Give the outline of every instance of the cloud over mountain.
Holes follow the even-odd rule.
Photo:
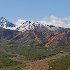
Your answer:
[[[70,17],[61,18],[51,15],[53,16],[43,18],[40,22],[39,20],[39,22],[50,25],[53,25],[57,27],[61,27],[70,28]]]

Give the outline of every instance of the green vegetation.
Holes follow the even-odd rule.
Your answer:
[[[54,50],[53,48],[45,48],[45,47],[42,47],[42,45],[36,42],[33,42],[33,43],[29,44],[30,43],[20,44],[20,43],[14,43],[14,42],[10,42],[10,41],[0,41],[0,70],[21,70],[21,68],[22,68],[26,66],[26,64],[29,60],[40,60],[40,59],[43,59],[47,57],[50,57],[59,53],[60,51],[66,51],[66,52],[70,52],[70,46],[67,46],[67,47],[62,47],[62,48],[55,48]],[[52,60],[49,65],[52,66],[54,69],[53,70],[56,70],[56,68],[54,68],[56,66],[57,67],[58,66],[58,63],[60,64],[59,68],[61,65],[64,66],[64,65],[62,65],[61,63],[65,64],[63,62],[66,61],[65,63],[66,63],[66,65],[70,65],[70,62],[69,63],[66,63],[67,61],[70,61],[70,56],[68,56],[64,58],[61,58],[62,59],[56,60],[54,62]],[[68,60],[66,61],[66,60]],[[61,62],[61,61],[63,61]],[[57,63],[57,64],[56,63]],[[67,66],[66,66],[67,67]],[[50,69],[49,69],[50,70]],[[57,69],[58,70],[58,69]],[[60,69],[59,70],[60,70]]]
[[[26,62],[24,61],[21,62],[21,61],[15,61],[15,60],[11,60],[10,57],[7,54],[5,55],[5,53],[4,53],[3,54],[1,53],[1,55],[0,55],[0,70],[20,70],[21,68],[26,66]],[[4,55],[3,55],[4,54]]]
[[[0,57],[0,68],[7,67],[7,66],[11,66],[15,65],[20,64],[19,62],[10,60],[11,59],[4,57],[6,58]]]
[[[62,58],[50,61],[49,66],[50,66],[48,70],[69,70],[70,68],[70,55],[63,57]]]

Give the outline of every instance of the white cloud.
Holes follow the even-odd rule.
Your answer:
[[[41,20],[46,21],[50,19],[47,17],[45,17]]]
[[[38,21],[44,24],[53,25],[59,27],[61,27],[70,28],[70,16],[68,17],[63,18],[59,18],[55,16],[53,16],[53,15],[49,17],[45,17],[42,21]]]
[[[44,17],[41,21],[37,21],[45,25],[53,25],[57,27],[61,27],[70,28],[70,16],[68,17],[61,18],[51,15],[53,16],[48,17]],[[20,26],[25,22],[27,21],[25,20],[19,19],[15,24],[16,24],[18,28]]]
[[[50,15],[50,19],[53,20],[57,20],[58,18],[52,15],[51,17]]]
[[[18,19],[18,21],[14,24],[16,24],[16,28],[17,27],[21,26],[25,21],[26,23],[26,20]]]
[[[67,21],[70,20],[70,16],[68,17],[62,18],[62,19]]]

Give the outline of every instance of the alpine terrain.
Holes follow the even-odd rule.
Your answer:
[[[3,17],[1,17],[0,20],[0,70],[69,70],[70,68],[70,28],[58,27],[59,26],[49,25],[46,23],[38,21],[34,21],[22,20],[21,19],[19,20],[15,23],[13,23],[9,21]]]

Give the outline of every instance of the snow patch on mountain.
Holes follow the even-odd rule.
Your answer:
[[[3,17],[1,17],[0,20],[0,27],[4,27],[2,28],[14,30],[17,28],[15,28],[15,24],[12,23],[7,20]]]
[[[58,27],[53,26],[55,25],[48,24],[48,23],[44,21],[45,22],[41,21],[36,21],[38,22],[24,20],[19,20],[14,24],[16,24],[16,28],[18,31],[22,31],[23,32],[27,30],[37,29],[40,28],[40,29],[44,28],[48,28],[50,30],[54,31],[60,28]]]
[[[22,20],[18,20],[18,22],[16,22],[16,29],[19,31],[23,31],[23,32],[27,30],[31,30],[37,28],[42,28],[40,27],[45,26],[40,23],[32,21]]]
[[[25,22],[27,21],[25,20],[20,19],[15,23],[16,27],[16,28],[20,26]]]

